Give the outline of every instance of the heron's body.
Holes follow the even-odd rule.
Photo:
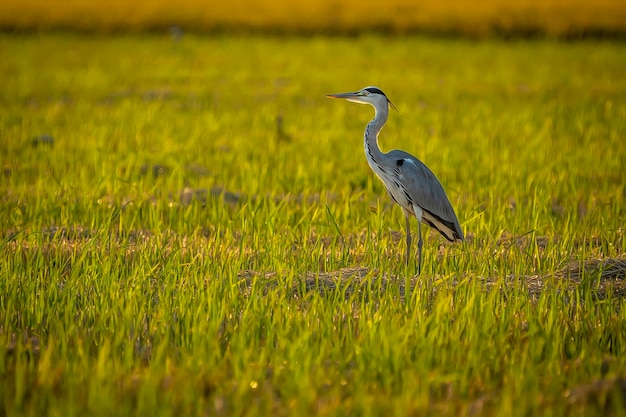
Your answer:
[[[418,219],[419,231],[418,250],[419,260],[418,267],[421,268],[421,251],[422,245],[421,222],[425,223],[439,231],[445,238],[452,242],[463,240],[463,233],[451,204],[441,184],[429,168],[418,159],[406,152],[399,150],[393,150],[387,153],[383,153],[378,146],[378,135],[387,120],[389,105],[393,105],[382,91],[375,87],[368,87],[357,92],[327,95],[332,98],[343,98],[354,102],[372,105],[375,109],[375,117],[366,126],[364,137],[364,146],[367,161],[371,168],[382,181],[394,202],[401,206],[406,219],[407,245],[406,259],[408,264],[411,242],[409,216],[414,216]]]

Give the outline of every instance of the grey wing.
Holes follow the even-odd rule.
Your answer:
[[[423,219],[432,227],[436,228],[443,236],[452,241],[463,240],[463,233],[453,208],[440,182],[431,170],[417,158],[405,152],[396,150],[390,152],[386,155],[391,157],[397,173],[413,203],[419,206],[423,211]]]

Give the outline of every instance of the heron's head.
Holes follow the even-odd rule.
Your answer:
[[[332,94],[327,95],[328,98],[336,98],[345,99],[352,102],[372,105],[376,108],[386,108],[390,104],[397,112],[397,109],[394,104],[390,101],[382,90],[374,86],[370,86],[355,92]]]

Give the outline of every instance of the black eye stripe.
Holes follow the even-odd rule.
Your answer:
[[[369,87],[371,88],[366,88],[365,90],[371,93],[382,94],[380,95],[386,96],[383,91],[379,89],[374,87]]]

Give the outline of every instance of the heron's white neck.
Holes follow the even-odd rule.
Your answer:
[[[380,149],[377,141],[379,133],[385,124],[388,117],[388,106],[379,108],[375,107],[375,117],[366,125],[364,136],[364,147],[367,160],[371,168],[377,171],[377,167],[382,159],[383,154]]]

